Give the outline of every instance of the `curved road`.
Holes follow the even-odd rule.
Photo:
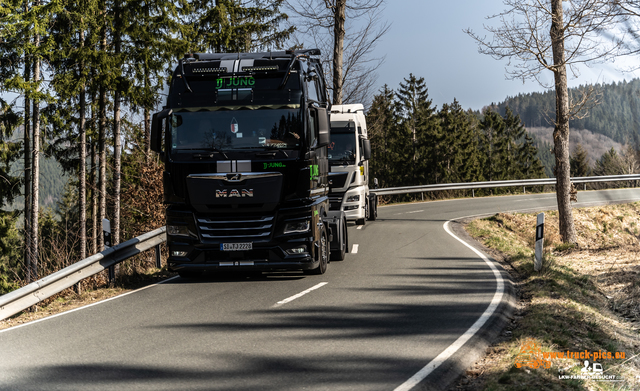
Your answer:
[[[499,282],[487,262],[444,230],[444,224],[451,219],[503,211],[556,208],[554,194],[544,194],[455,200],[401,205],[379,208],[379,220],[361,227],[349,226],[350,249],[358,248],[342,262],[333,262],[324,276],[309,276],[293,273],[274,274],[259,278],[221,279],[197,281],[177,278],[99,304],[0,332],[0,390],[380,390],[409,389],[428,374],[418,388],[443,385],[467,366],[475,346],[481,346],[489,334],[498,332],[500,314],[495,314],[458,351],[456,343],[484,314],[496,294]],[[580,192],[578,206],[640,199],[640,190]],[[445,363],[431,371],[437,355]],[[413,383],[405,382],[423,370]]]

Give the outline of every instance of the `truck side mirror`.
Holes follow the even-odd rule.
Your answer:
[[[161,159],[164,160],[164,155],[162,149],[162,124],[164,119],[168,117],[172,114],[172,109],[166,109],[158,113],[153,114],[152,119],[152,123],[150,139],[150,149],[159,154]]]
[[[315,108],[317,114],[318,136],[318,146],[322,147],[330,144],[330,133],[329,118],[326,108]]]
[[[363,141],[363,154],[364,160],[368,160],[371,159],[371,147],[370,140],[366,139],[364,140]]]

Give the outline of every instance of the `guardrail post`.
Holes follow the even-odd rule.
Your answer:
[[[523,194],[526,194],[526,188],[527,187],[523,186]]]
[[[472,189],[472,198],[475,198],[475,189]]]
[[[161,263],[161,251],[160,244],[159,244],[155,246],[155,250],[156,266],[159,270],[160,269],[162,268]]]

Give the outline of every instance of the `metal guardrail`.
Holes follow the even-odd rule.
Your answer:
[[[0,320],[4,319],[26,309],[55,294],[74,285],[85,278],[92,276],[135,255],[157,246],[166,241],[166,227],[161,227],[98,253],[28,285],[4,295],[0,296]]]
[[[463,190],[487,188],[508,187],[527,187],[543,185],[556,185],[556,178],[542,178],[540,179],[512,180],[462,183],[431,184],[431,185],[399,187],[376,189],[369,190],[378,196],[417,193],[433,191],[452,190]],[[640,174],[632,174],[628,175],[621,175],[586,177],[577,177],[571,178],[571,182],[576,183],[591,183],[600,182],[623,181],[640,180]]]
[[[46,277],[0,297],[0,321],[26,309],[55,294],[74,285],[83,279],[92,276],[137,254],[157,246],[166,241],[166,227],[161,227],[89,257]],[[392,195],[444,190],[457,190],[486,188],[549,185],[555,185],[555,178],[498,181],[463,183],[437,184],[421,186],[414,186],[376,189],[370,191],[378,195]],[[583,183],[640,180],[640,174],[592,177],[578,177],[570,179],[574,183]],[[159,253],[156,253],[156,262],[160,264]]]

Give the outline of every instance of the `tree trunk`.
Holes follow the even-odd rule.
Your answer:
[[[106,173],[106,128],[107,124],[106,111],[107,99],[105,85],[100,85],[98,117],[99,122],[98,141],[98,162],[99,166],[98,185],[98,196],[99,200],[98,211],[98,217],[97,224],[99,230],[102,221],[106,216]],[[99,251],[103,251],[105,243],[103,235],[98,234]]]
[[[112,232],[112,247],[120,243],[120,202],[121,180],[121,101],[120,84],[116,82],[114,98],[114,126],[113,130],[114,144],[114,160],[113,183],[114,188],[113,192],[114,196],[114,201]],[[115,40],[115,55],[118,60],[121,52],[120,25],[120,4],[117,0],[115,3],[115,18],[116,24],[114,34],[116,35]],[[116,265],[116,275],[118,271],[118,267]]]
[[[80,77],[83,78],[79,99],[80,106],[79,111],[80,154],[79,181],[79,209],[80,215],[79,219],[80,225],[80,259],[84,259],[88,256],[86,250],[87,244],[86,221],[86,161],[87,157],[86,138],[86,121],[85,117],[86,107],[86,95],[84,79],[82,75],[84,71],[84,63],[80,62],[79,69]],[[84,31],[80,31],[80,47],[84,47]],[[77,293],[79,293],[79,284],[77,287]]]
[[[569,126],[569,100],[567,82],[567,76],[564,52],[563,15],[562,0],[552,0],[552,24],[550,33],[552,42],[556,99],[556,122],[553,134],[554,141],[556,185],[556,193],[559,216],[559,226],[560,234],[564,243],[576,243],[577,239],[572,212],[570,197],[571,184],[570,177]]]
[[[150,124],[151,126],[150,119],[150,111],[149,107],[144,106],[144,129],[145,151],[145,160],[148,165],[151,153],[150,146]],[[149,79],[149,72],[147,64],[145,62],[145,81],[144,79],[145,87],[145,91],[147,91],[150,82]]]
[[[333,64],[333,104],[342,104],[342,90],[343,82],[342,78],[343,58],[345,30],[346,8],[346,0],[336,0],[334,12],[334,41]]]
[[[32,166],[32,186],[31,225],[32,231],[31,243],[32,247],[31,254],[31,277],[34,281],[38,279],[38,265],[39,251],[38,246],[39,242],[38,234],[39,196],[39,160],[40,138],[40,123],[39,118],[40,114],[39,103],[38,99],[34,99],[33,104],[33,143]],[[34,68],[34,83],[40,82],[40,59],[36,57]],[[36,34],[35,41],[35,47],[38,48],[40,44],[40,36]],[[36,87],[36,92],[39,92],[39,87]]]
[[[92,227],[91,248],[92,254],[98,253],[98,224],[97,220],[98,212],[98,185],[96,181],[97,155],[96,146],[95,142],[91,141],[90,143],[91,153],[91,158],[90,167],[91,171],[89,176],[91,185],[92,211]],[[92,117],[94,116],[92,113]]]
[[[31,238],[32,236],[31,221],[32,217],[31,210],[31,202],[32,194],[31,190],[32,182],[32,162],[31,155],[32,151],[31,118],[31,100],[25,94],[24,103],[24,171],[25,175],[24,184],[24,238],[25,242],[24,251],[24,260],[26,272],[26,280],[27,284],[32,282],[31,276],[32,262],[31,252],[32,248]],[[31,78],[31,60],[25,59],[24,80],[28,82]]]
[[[98,180],[99,184],[99,192],[98,228],[100,228],[103,220],[106,216],[106,165],[107,161],[106,156],[106,136],[107,116],[106,111],[107,107],[107,93],[104,78],[100,78],[98,110],[98,145],[99,167],[99,176]],[[102,33],[100,49],[103,53],[106,53],[107,47],[107,22],[106,18],[107,12],[106,2],[103,6],[104,19],[101,33]],[[104,235],[98,234],[99,247],[99,251],[105,250]]]

